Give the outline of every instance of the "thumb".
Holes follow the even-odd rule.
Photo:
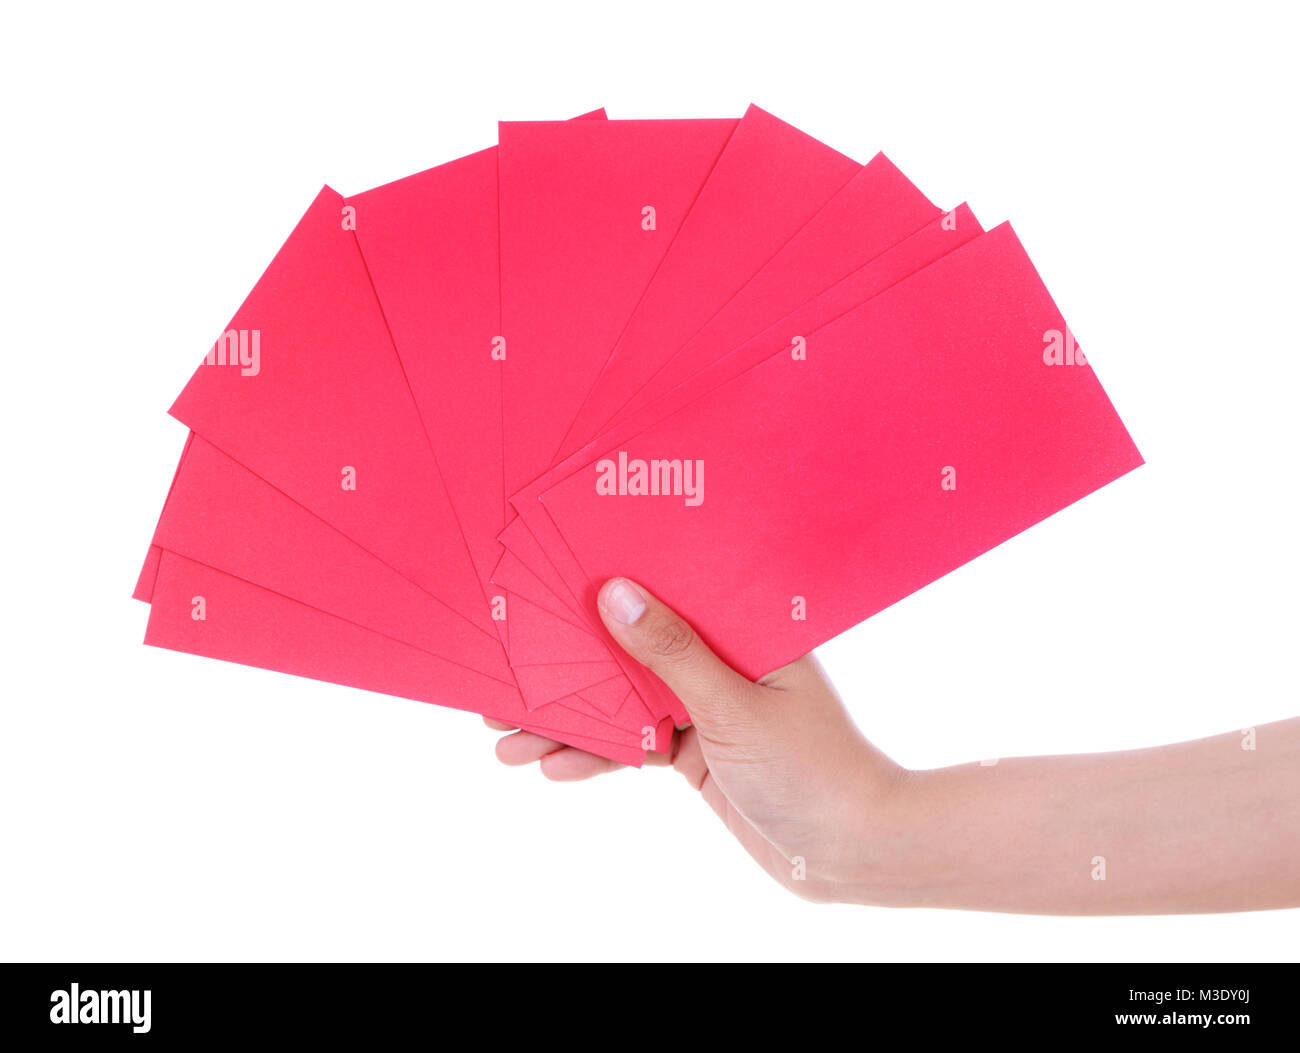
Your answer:
[[[708,736],[711,730],[732,729],[748,724],[761,706],[762,689],[720,660],[684,619],[674,612],[643,587],[622,577],[607,581],[598,595],[598,611],[608,631],[626,652],[661,678],[681,701],[697,727]]]

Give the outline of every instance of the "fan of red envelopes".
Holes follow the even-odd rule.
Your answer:
[[[753,678],[775,669],[1142,463],[1140,456],[1009,224],[985,231],[966,205],[942,212],[881,154],[863,166],[754,106],[739,120],[607,120],[602,110],[573,121],[501,123],[497,146],[350,197],[322,189],[170,410],[190,431],[135,594],[151,604],[146,643],[476,712],[634,766],[690,718],[664,684],[621,652],[602,630],[593,599],[602,581],[621,574],[639,581],[688,618],[722,657]]]

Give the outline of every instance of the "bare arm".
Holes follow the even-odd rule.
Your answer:
[[[1095,914],[1176,913],[1267,909],[1300,905],[1300,718],[1238,732],[1157,748],[1102,754],[1021,758],[904,774],[891,806],[875,825],[875,850],[863,876],[862,899],[888,888],[887,900],[901,904],[1044,913]]]
[[[1240,911],[1300,906],[1300,718],[1181,744],[1118,753],[1020,758],[926,771],[904,770],[862,737],[812,655],[753,683],[721,662],[683,620],[640,586],[617,578],[601,591],[600,614],[617,643],[668,683],[690,712],[694,726],[677,733],[667,759],[695,787],[749,854],[786,887],[809,900],[1059,914],[1120,914]],[[524,731],[500,740],[497,755],[508,764],[539,763],[552,779],[582,779],[618,765]]]

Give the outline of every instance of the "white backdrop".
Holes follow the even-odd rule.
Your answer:
[[[604,104],[611,118],[738,115],[751,100],[863,162],[881,148],[940,206],[968,200],[986,226],[1011,218],[1149,464],[829,644],[822,657],[868,736],[908,766],[930,766],[1010,754],[1120,749],[1223,732],[1296,714],[1296,325],[1294,29],[1233,4],[1224,16],[1143,13],[1132,5],[828,5],[775,4],[434,5],[232,4],[8,14],[3,53],[4,346],[4,682],[0,734],[0,957],[21,959],[468,958],[1270,959],[1295,957],[1300,913],[1140,919],[1055,919],[805,905],[770,883],[676,775],[657,769],[564,786],[495,763],[492,736],[473,716],[142,647],[146,608],[128,598],[186,432],[164,411],[323,181],[350,194],[490,144],[497,119],[561,118]]]

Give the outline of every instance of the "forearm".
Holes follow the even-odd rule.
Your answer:
[[[1104,754],[1023,758],[905,774],[868,834],[869,862],[847,898],[873,903],[1060,914],[1183,913],[1277,908],[1300,905],[1300,718],[1256,728],[1253,749],[1244,749],[1241,732],[1151,749]]]

